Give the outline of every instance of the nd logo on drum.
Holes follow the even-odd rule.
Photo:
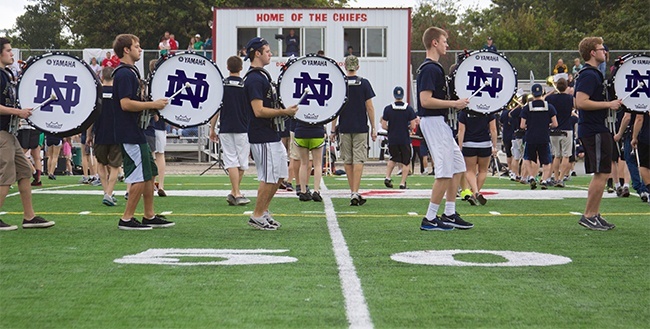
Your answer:
[[[645,81],[645,85],[638,88],[635,92],[630,95],[630,97],[639,97],[641,93],[645,93],[647,97],[650,97],[650,70],[646,71],[646,75],[642,75],[638,70],[631,70],[630,74],[625,76],[627,84],[626,83],[625,92],[631,92],[636,88],[639,83]]]
[[[209,87],[209,83],[205,80],[208,74],[195,72],[194,74],[194,78],[188,78],[184,71],[176,69],[175,74],[177,75],[169,75],[167,78],[168,82],[168,88],[164,96],[169,97],[171,96],[180,89],[186,89],[170,101],[171,105],[182,106],[183,99],[189,101],[194,109],[199,109],[200,104],[204,102],[208,99]],[[188,83],[194,86],[194,88],[184,88],[185,83]]]
[[[475,96],[480,97],[482,94],[482,92],[487,92],[491,98],[495,98],[499,92],[501,92],[503,88],[503,77],[500,73],[502,68],[494,67],[490,68],[490,72],[487,73],[483,71],[483,68],[479,66],[474,66],[474,71],[469,71],[468,74],[469,79],[467,87],[466,87],[468,91],[474,92],[480,89],[483,85],[485,81],[489,81],[490,85],[483,88],[484,89]]]
[[[72,108],[78,105],[80,101],[80,93],[81,89],[77,82],[77,76],[64,76],[64,82],[57,81],[53,74],[49,73],[45,73],[43,77],[45,80],[36,80],[37,91],[34,102],[39,104],[49,99],[53,93],[57,96],[56,105],[60,106],[65,114],[71,114]],[[51,104],[41,107],[40,111],[47,112],[53,112],[53,108]],[[62,91],[65,90],[65,98]]]
[[[318,79],[312,79],[308,72],[301,72],[300,77],[294,79],[295,90],[294,88],[293,98],[300,99],[305,89],[308,88],[309,92],[300,105],[310,105],[309,101],[312,99],[317,101],[320,106],[325,106],[326,101],[330,100],[332,96],[332,83],[329,79],[329,73],[318,73]]]

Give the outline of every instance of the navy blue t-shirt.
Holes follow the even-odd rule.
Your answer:
[[[487,115],[471,114],[466,111],[461,111],[458,115],[458,122],[465,124],[465,132],[463,142],[482,142],[491,141],[490,130],[489,126],[491,121],[495,120],[494,115]]]
[[[509,114],[510,111],[506,110],[503,110],[500,116],[500,122],[502,125],[502,137],[504,141],[509,141],[513,139],[513,136],[515,128],[511,125]]]
[[[242,83],[242,78],[229,76],[225,79],[224,86],[224,93],[222,103],[220,110],[220,133],[246,133],[248,128],[248,115],[245,109],[245,105],[247,102]]]
[[[650,144],[650,117],[649,112],[642,113],[644,114],[637,113],[637,115],[643,115],[643,124],[639,133],[637,137],[638,141],[647,145]]]
[[[418,110],[417,114],[421,117],[430,116],[442,116],[446,117],[448,113],[448,109],[427,109],[422,106],[420,99],[420,93],[423,91],[432,91],[432,98],[443,99],[445,98],[445,73],[441,66],[440,66],[431,59],[427,58],[420,67],[421,67],[419,74],[417,76],[417,96],[418,100],[417,104]]]
[[[605,101],[603,81],[603,77],[599,71],[586,63],[584,68],[580,71],[575,84],[575,96],[578,92],[582,92],[588,95],[590,100],[595,101]],[[585,111],[579,108],[579,112],[578,133],[578,137],[581,138],[595,135],[596,134],[609,131],[606,122],[608,114],[608,109],[606,108],[600,110],[590,111]]]
[[[244,86],[244,91],[246,100],[244,104],[249,121],[247,132],[248,134],[249,142],[254,144],[276,142],[280,141],[280,137],[273,124],[273,118],[259,118],[255,116],[251,103],[254,100],[262,100],[264,107],[272,108],[273,96],[271,84],[264,73],[257,71],[252,71],[247,74]]]
[[[9,107],[13,108],[15,105],[16,97],[15,86],[11,83],[13,76],[11,72],[8,67],[0,72],[0,104]],[[9,130],[10,123],[11,119],[11,115],[0,115],[0,130],[7,131]]]
[[[295,123],[294,138],[322,138],[325,134],[325,130],[324,125],[317,125],[306,123],[295,119]]]
[[[103,97],[102,106],[102,110],[94,124],[94,131],[95,135],[94,140],[94,144],[109,145],[117,144],[115,138],[115,122],[114,124],[115,116],[114,103],[112,100],[113,90],[113,86],[102,86]]]
[[[558,94],[553,94],[546,97],[545,100],[550,104],[554,106],[557,112],[557,115],[558,127],[554,129],[563,130],[572,130],[573,126],[571,123],[571,116],[574,100],[572,95],[562,93]]]
[[[526,142],[532,144],[544,144],[550,142],[550,133],[549,126],[552,117],[558,115],[552,104],[548,104],[548,111],[536,110],[531,111],[531,108],[536,109],[544,107],[544,101],[538,100],[534,100],[523,107],[521,114],[521,118],[526,119]]]
[[[132,112],[124,111],[121,106],[120,100],[124,98],[128,98],[132,100],[140,101],[140,83],[136,74],[130,68],[121,68],[114,71],[113,94],[113,102],[115,117],[114,123],[115,135],[115,142],[119,144],[142,144],[146,143],[146,138],[139,124],[141,112]]]
[[[384,108],[382,118],[388,122],[388,141],[389,145],[408,145],[411,143],[410,136],[410,122],[417,117],[413,108],[403,102],[396,102],[393,104],[389,105]]]
[[[348,84],[348,100],[342,109],[339,114],[338,127],[338,133],[368,133],[368,118],[366,105],[366,101],[376,96],[369,81],[363,77],[354,76],[347,79],[352,82]]]

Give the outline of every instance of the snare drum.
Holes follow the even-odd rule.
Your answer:
[[[300,121],[311,124],[325,124],[333,120],[343,107],[347,100],[347,84],[345,75],[338,65],[334,60],[327,57],[311,54],[306,56],[289,60],[283,68],[278,79],[278,90],[280,103],[284,108],[295,104],[299,105],[295,118]],[[300,101],[305,89],[307,89],[307,95]]]
[[[164,120],[172,125],[182,128],[197,126],[207,123],[216,113],[220,107],[222,101],[224,89],[223,84],[223,77],[217,66],[209,59],[193,52],[179,52],[168,57],[160,62],[153,73],[149,83],[149,89],[153,100],[175,96],[170,99],[168,105],[160,111],[160,115]]]
[[[631,111],[644,113],[649,111],[650,107],[650,56],[642,54],[624,56],[623,62],[617,69],[613,77],[614,90],[618,99],[622,99],[623,104]],[[641,82],[645,85],[639,87]]]
[[[459,64],[453,74],[453,79],[455,88],[455,92],[458,98],[470,98],[468,110],[484,114],[489,114],[497,112],[507,105],[515,94],[517,89],[517,75],[516,70],[507,59],[503,55],[485,50],[479,50],[471,53]]]
[[[94,122],[100,111],[102,91],[101,83],[88,64],[77,57],[63,53],[56,52],[42,55],[28,60],[19,78],[17,88],[18,101],[21,108],[34,108],[44,103],[54,95],[57,99],[33,111],[31,116],[27,119],[29,124],[42,131],[60,137],[72,136],[84,131]]]

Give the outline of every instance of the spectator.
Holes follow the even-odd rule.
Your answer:
[[[581,62],[580,58],[575,58],[574,61],[574,65],[572,68],[572,72],[570,72],[574,75],[578,73],[583,67],[583,66]]]
[[[568,68],[567,67],[564,63],[562,58],[558,59],[557,63],[554,68],[553,71],[553,75],[557,75],[559,73],[566,73],[568,72]],[[562,70],[561,72],[559,71]]]
[[[483,48],[491,52],[497,53],[497,49],[495,45],[493,44],[493,40],[491,36],[488,36],[487,38],[487,42],[484,46]]]
[[[176,41],[175,36],[174,34],[170,34],[169,37],[169,41],[170,53],[173,54],[179,49],[179,44],[177,40]]]
[[[98,78],[101,78],[101,72],[102,68],[98,63],[96,58],[94,57],[91,58],[90,66],[92,70]]]
[[[168,55],[170,49],[169,40],[167,39],[163,36],[162,38],[161,36],[158,46],[160,57],[163,57]]]
[[[284,39],[286,46],[285,56],[289,57],[292,56],[299,56],[299,37],[295,34],[295,30],[294,29],[290,29],[288,34]]]
[[[109,50],[107,53],[106,51],[106,56],[104,60],[103,58],[101,65],[102,67],[111,66],[110,64],[111,60],[111,53]]]
[[[187,50],[194,50],[194,45],[196,42],[196,38],[191,36],[190,41],[188,45]]]
[[[200,34],[196,34],[195,37],[195,41],[193,45],[193,49],[196,50],[203,50],[204,48],[204,43],[205,42],[201,41],[201,37]]]

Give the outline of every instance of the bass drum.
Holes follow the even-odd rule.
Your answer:
[[[622,62],[613,75],[613,83],[615,92],[618,99],[622,99],[623,104],[631,111],[643,113],[649,111],[650,107],[650,56],[643,54],[637,54],[633,55],[627,55],[622,58]],[[639,86],[642,82],[643,86]]]
[[[483,114],[491,114],[499,111],[507,105],[515,94],[517,89],[517,71],[503,55],[485,50],[478,50],[470,53],[463,61],[459,63],[453,74],[453,80],[455,88],[455,93],[458,98],[471,98],[467,110]]]
[[[29,124],[41,131],[60,137],[72,136],[84,131],[95,121],[101,110],[102,85],[99,79],[87,63],[75,56],[58,52],[54,52],[31,58],[27,61],[18,81],[17,88],[18,101],[21,108],[34,108],[51,98],[56,99],[33,111],[31,116],[27,119]]]
[[[217,66],[209,59],[193,52],[179,52],[162,60],[157,65],[155,70],[152,74],[149,84],[150,95],[153,100],[172,97],[166,107],[159,111],[160,116],[170,124],[182,128],[197,126],[207,123],[216,113],[220,107],[222,101],[224,89],[223,84],[223,77]]]
[[[278,78],[278,91],[280,104],[285,107],[296,104],[300,105],[294,119],[310,124],[319,125],[328,123],[336,117],[347,101],[347,81],[345,75],[336,62],[330,58],[313,54],[287,61]],[[301,102],[301,97],[306,89],[307,93]]]

